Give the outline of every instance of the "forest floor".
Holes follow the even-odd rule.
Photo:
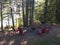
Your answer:
[[[0,32],[0,45],[60,45],[60,25],[55,25],[57,26],[52,26],[52,28],[49,33],[45,33],[41,35],[37,35],[36,32],[36,31],[31,32],[27,32],[24,36],[16,34],[15,35],[12,33],[7,31],[3,32]]]

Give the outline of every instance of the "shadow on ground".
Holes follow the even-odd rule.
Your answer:
[[[41,35],[37,35],[36,32],[30,32],[23,36],[18,34],[16,34],[14,35],[13,33],[9,32],[5,31],[7,32],[0,32],[0,45],[60,45],[60,27],[53,27],[51,31],[49,33],[45,33]]]

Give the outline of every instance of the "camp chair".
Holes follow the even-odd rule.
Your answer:
[[[40,34],[49,32],[51,28],[49,25],[45,24],[43,26],[42,24],[40,28],[37,32],[37,34]]]
[[[19,34],[24,35],[26,35],[24,34],[28,31],[26,29],[25,31],[22,27],[18,27],[19,33]]]

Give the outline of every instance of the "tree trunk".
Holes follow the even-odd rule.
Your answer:
[[[24,9],[24,0],[22,0],[22,8],[23,20],[23,26],[25,27],[26,26],[25,21]]]
[[[45,4],[44,11],[44,17],[43,15],[44,19],[43,22],[46,23],[46,18],[47,10],[48,0],[45,0]]]
[[[34,11],[34,0],[30,0],[30,25],[34,24],[33,23],[33,19]]]
[[[1,28],[3,32],[3,20],[2,9],[2,2],[1,5]]]
[[[14,29],[14,16],[12,14],[12,8],[10,6],[11,12],[12,21],[13,27],[13,31]]]
[[[60,23],[60,0],[56,0],[56,22],[59,23]]]
[[[9,25],[9,14],[8,16],[8,27]]]
[[[26,26],[28,26],[28,16],[29,8],[28,10],[29,4],[28,0],[26,0]]]

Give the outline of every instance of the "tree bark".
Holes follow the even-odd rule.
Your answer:
[[[8,27],[9,25],[9,14],[8,16]]]
[[[56,22],[59,23],[60,23],[60,0],[56,0]]]
[[[10,6],[11,12],[12,21],[13,27],[12,27],[14,31],[14,16],[12,14],[12,8]]]
[[[44,16],[43,14],[44,18],[43,22],[46,23],[46,18],[47,10],[48,0],[45,0],[45,4],[44,11]]]
[[[25,21],[24,9],[24,0],[22,0],[22,8],[23,20],[23,26],[25,27],[26,26]]]
[[[29,8],[28,10],[29,4],[28,0],[26,0],[26,26],[28,26],[28,16]]]
[[[34,24],[33,23],[33,19],[34,11],[34,0],[30,0],[30,25]]]
[[[3,20],[2,9],[2,2],[1,5],[1,28],[3,32]]]

